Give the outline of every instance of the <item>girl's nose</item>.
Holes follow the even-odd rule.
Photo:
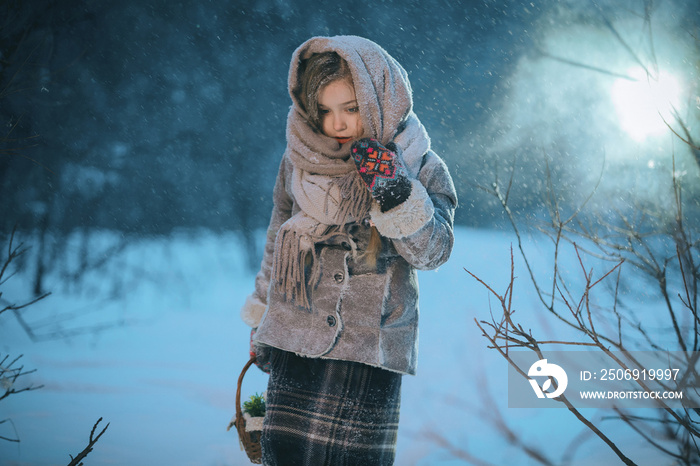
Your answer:
[[[345,119],[340,115],[339,115],[334,118],[333,126],[335,131],[341,131],[345,129],[347,125],[346,124]]]

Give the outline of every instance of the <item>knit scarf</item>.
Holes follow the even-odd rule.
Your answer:
[[[312,38],[295,51],[290,69],[290,92],[293,102],[287,121],[287,148],[284,155],[291,161],[293,167],[291,192],[300,211],[282,224],[276,236],[272,273],[273,284],[284,294],[286,300],[295,302],[299,307],[310,308],[310,300],[306,289],[313,289],[320,277],[320,267],[315,245],[341,235],[351,246],[352,253],[356,255],[356,245],[345,229],[346,224],[367,218],[373,201],[369,191],[358,174],[350,152],[350,143],[341,145],[334,139],[317,132],[309,122],[308,117],[295,95],[299,64],[313,53],[334,51],[347,61],[352,72],[355,91],[363,121],[364,137],[374,137],[384,144],[392,142],[397,146],[408,172],[413,178],[417,177],[423,155],[430,149],[430,140],[425,129],[413,111],[410,85],[404,69],[380,47],[368,40],[352,36],[339,36],[330,38]]]

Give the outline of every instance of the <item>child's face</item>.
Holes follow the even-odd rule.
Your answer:
[[[363,128],[355,93],[353,86],[347,80],[337,80],[328,84],[320,91],[318,99],[319,109],[319,113],[322,123],[322,130],[325,135],[334,138],[341,144],[360,138],[363,133]]]

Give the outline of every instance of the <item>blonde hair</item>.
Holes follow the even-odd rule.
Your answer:
[[[318,106],[318,100],[321,90],[330,83],[340,80],[347,81],[350,85],[354,87],[349,66],[336,52],[325,52],[321,53],[313,54],[310,58],[302,62],[299,67],[299,87],[296,92],[297,97],[307,114],[310,122],[320,132],[322,124]]]

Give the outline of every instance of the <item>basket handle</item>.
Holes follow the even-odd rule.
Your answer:
[[[247,371],[250,367],[256,361],[256,357],[253,355],[243,368],[241,373],[238,379],[236,395],[235,403],[236,405],[236,411],[235,418],[228,424],[227,431],[233,426],[239,424],[243,420],[243,416],[241,408],[241,392],[243,379]]]

